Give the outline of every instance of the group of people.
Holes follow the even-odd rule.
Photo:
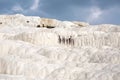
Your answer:
[[[59,34],[59,39],[58,40],[60,44],[65,44],[70,45],[74,45],[74,40],[72,36],[68,37],[69,38],[61,37]]]

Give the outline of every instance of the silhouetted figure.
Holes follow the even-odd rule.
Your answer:
[[[70,36],[69,39],[68,43],[69,41],[69,46],[71,44],[71,40],[72,36]]]
[[[58,37],[58,42],[61,44],[74,45],[74,39],[72,37],[71,35],[68,39],[67,37],[67,39],[64,37],[61,38],[59,34]]]
[[[69,45],[74,45],[74,40],[71,35],[69,38]]]
[[[66,44],[69,44],[69,39],[70,38],[66,39]]]
[[[61,39],[59,34],[58,38],[59,36],[58,40],[61,45]]]
[[[63,36],[62,41],[64,45],[65,43],[65,38]]]

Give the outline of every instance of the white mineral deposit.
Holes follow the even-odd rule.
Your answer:
[[[97,25],[90,25],[89,23],[74,21],[61,21],[54,19],[52,19],[42,18],[34,16],[26,16],[19,14],[15,14],[17,15],[0,15],[0,80],[120,80],[120,26],[116,25],[105,24]]]

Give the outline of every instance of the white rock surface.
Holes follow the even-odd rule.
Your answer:
[[[17,14],[18,15],[1,15],[0,18],[0,80],[120,80],[120,26],[114,25],[110,25],[106,24],[102,25],[88,25],[85,27],[78,27],[78,25],[68,21],[59,21],[59,23],[55,24],[54,28],[41,27],[37,27],[37,25],[46,24],[46,26],[53,26],[54,21],[52,24],[48,23],[49,20],[44,22],[40,17],[29,17]]]

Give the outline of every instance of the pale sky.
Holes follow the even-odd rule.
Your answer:
[[[120,24],[120,0],[0,0],[0,14],[21,14],[31,16],[36,16],[49,18],[53,18],[61,20],[79,21],[89,22],[91,24]]]

